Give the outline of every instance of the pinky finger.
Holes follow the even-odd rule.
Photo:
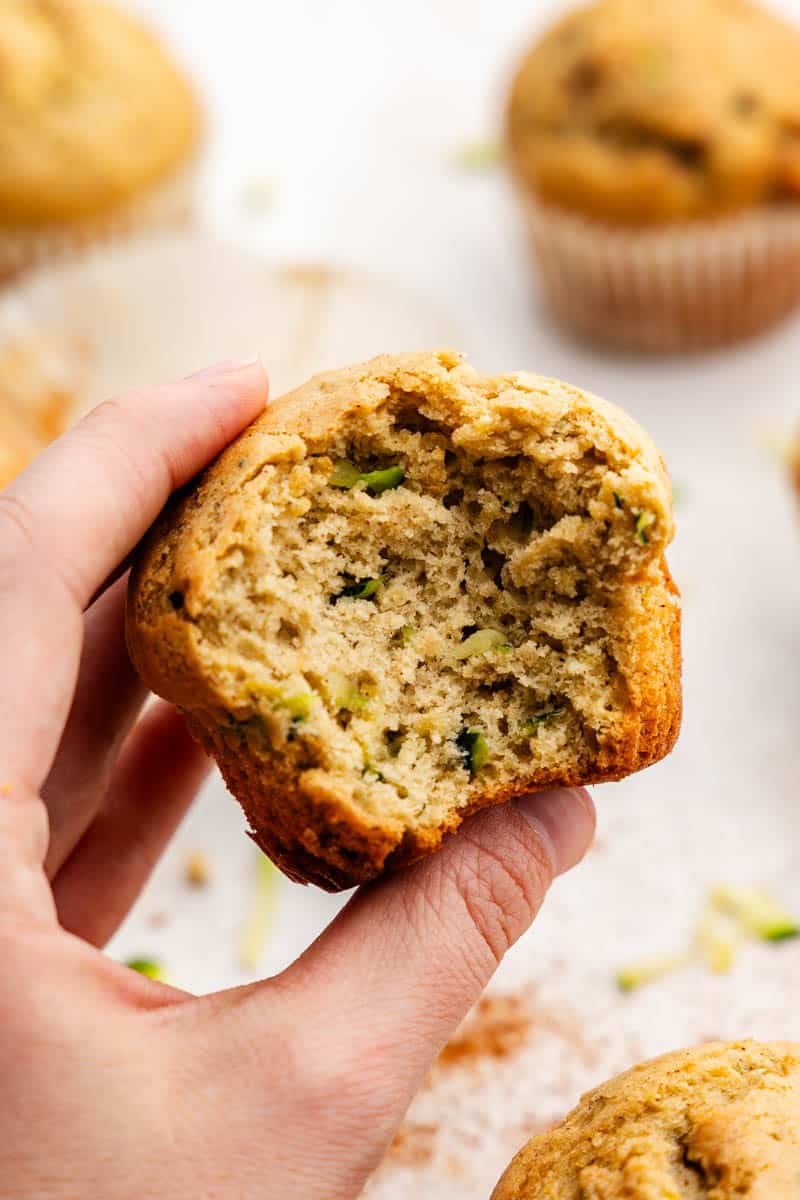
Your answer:
[[[100,812],[56,876],[52,885],[60,922],[65,929],[99,947],[109,940],[133,905],[188,808],[209,769],[209,760],[191,737],[181,715],[172,706],[158,702],[140,719],[125,743]]]

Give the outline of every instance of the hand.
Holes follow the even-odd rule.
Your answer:
[[[151,981],[106,958],[99,950],[127,913],[208,767],[176,711],[159,702],[140,715],[145,696],[126,656],[123,633],[124,579],[112,581],[172,490],[186,482],[263,408],[268,391],[261,366],[227,364],[168,387],[104,404],[42,455],[0,498],[0,622],[4,684],[0,704],[0,1193],[3,1200],[158,1200],[354,1198],[379,1161],[425,1071],[491,976],[503,954],[530,924],[552,879],[583,856],[594,830],[591,800],[579,790],[535,796],[475,817],[433,858],[357,893],[337,919],[291,968],[275,979],[200,999]]]

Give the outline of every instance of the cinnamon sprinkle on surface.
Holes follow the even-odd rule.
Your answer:
[[[433,1159],[439,1128],[436,1124],[426,1124],[407,1120],[400,1127],[387,1153],[386,1159],[397,1166],[420,1167],[427,1165]]]
[[[531,1012],[520,997],[512,995],[486,995],[481,999],[463,1024],[441,1052],[438,1062],[440,1066],[447,1067],[486,1058],[504,1058],[515,1052],[528,1038],[532,1021]]]

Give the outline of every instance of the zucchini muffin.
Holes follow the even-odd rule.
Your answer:
[[[622,777],[665,756],[676,738],[680,717],[679,601],[663,557],[673,534],[670,488],[664,465],[651,441],[623,412],[572,387],[528,374],[484,377],[452,352],[388,356],[318,377],[274,403],[164,514],[140,552],[129,587],[128,639],[132,660],[149,687],[181,708],[242,805],[257,843],[290,877],[336,891],[431,852],[470,812],[549,785],[577,785]]]
[[[530,1141],[518,1154],[493,1192],[493,1200],[735,1200],[796,1200],[800,1189],[800,1045],[793,1043],[762,1044],[746,1041],[737,1043],[714,1043],[671,1054],[639,1066],[585,1095],[575,1110],[558,1126]]]
[[[746,0],[673,0],[668,4],[645,4],[638,0],[599,0],[561,19],[528,54],[514,80],[508,110],[509,155],[547,295],[557,314],[585,334],[627,346],[649,349],[689,348],[720,342],[760,330],[788,312],[800,297],[800,30]]]
[[[38,261],[117,233],[176,222],[188,213],[189,168],[198,140],[200,125],[198,107],[191,88],[153,35],[133,17],[102,0],[5,0],[0,7],[0,205],[0,279],[7,278]]]

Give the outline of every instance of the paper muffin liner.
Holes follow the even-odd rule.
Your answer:
[[[704,349],[752,336],[774,325],[800,304],[800,208],[785,207],[763,208],[733,217],[653,230],[620,229],[545,205],[525,195],[523,201],[531,249],[541,279],[545,301],[557,319],[585,337],[621,348],[655,352]]]
[[[182,167],[128,202],[99,215],[79,221],[56,222],[30,227],[19,225],[0,228],[0,286],[14,280],[26,271],[63,260],[97,245],[117,242],[132,235],[178,229],[189,224],[194,207],[197,162],[193,159],[191,163]]]

